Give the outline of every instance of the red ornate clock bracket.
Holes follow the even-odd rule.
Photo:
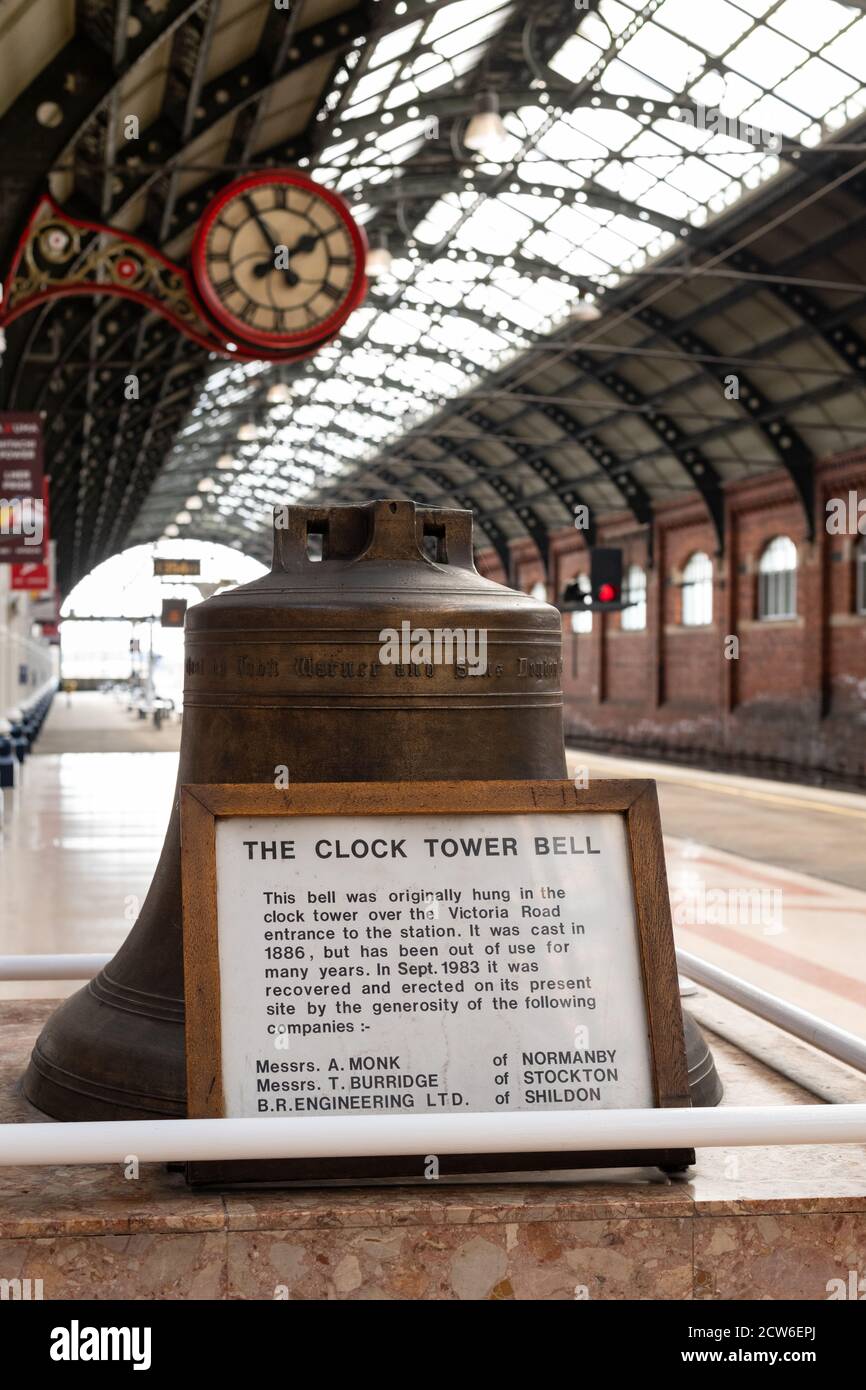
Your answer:
[[[17,248],[3,286],[0,327],[4,327],[40,305],[63,297],[109,295],[130,299],[165,318],[180,332],[210,352],[239,361],[293,361],[312,355],[326,340],[285,350],[245,343],[236,335],[230,337],[206,312],[198,296],[190,273],[140,238],[112,226],[76,219],[61,209],[49,195],[44,195],[35,206]]]

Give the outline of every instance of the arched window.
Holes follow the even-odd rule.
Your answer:
[[[797,611],[796,579],[797,565],[797,550],[792,540],[786,536],[777,536],[767,544],[761,554],[758,567],[758,619],[763,620],[777,620],[795,618]]]
[[[866,535],[859,540],[855,556],[856,572],[856,610],[858,614],[866,615]]]
[[[621,615],[621,628],[627,631],[639,631],[646,629],[647,609],[646,595],[647,591],[647,580],[646,573],[640,566],[630,565],[626,574],[625,597],[628,606],[623,609]]]
[[[682,625],[687,626],[704,626],[712,623],[713,598],[713,571],[712,562],[708,555],[703,552],[696,552],[689,557],[683,570],[682,587]]]
[[[572,633],[585,634],[592,632],[593,620],[592,610],[587,609],[586,611],[575,610],[570,613]],[[575,579],[582,596],[591,597],[591,583],[588,575],[582,574]]]

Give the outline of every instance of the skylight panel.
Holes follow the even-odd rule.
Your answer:
[[[451,72],[455,78],[459,78],[469,71],[477,67],[486,51],[486,45],[482,44],[475,48],[454,56],[450,61]]]
[[[522,141],[540,131],[549,119],[548,114],[538,105],[522,105],[515,113],[507,113],[503,120],[507,129],[513,133]]]
[[[377,379],[390,359],[380,348],[370,348],[363,346],[354,352],[352,356],[350,370],[356,377]],[[363,397],[363,391],[358,395],[357,387],[350,382],[352,389],[349,393],[347,399],[353,400]],[[323,383],[323,390],[327,383]]]
[[[661,29],[650,20],[625,44],[619,55],[622,61],[660,82],[673,91],[681,91],[700,74],[706,65],[706,57],[699,50]],[[702,5],[699,13],[705,13],[711,6]]]
[[[551,69],[568,81],[575,84],[582,80],[596,64],[602,56],[603,51],[580,35],[574,35],[561,47],[550,63]]]
[[[400,379],[408,387],[423,394],[447,394],[466,389],[471,379],[466,372],[458,368],[431,358],[418,355],[404,359],[399,366]]]
[[[544,224],[558,209],[561,205],[560,199],[545,196],[533,193],[514,193],[508,192],[501,195],[502,203],[536,223]]]
[[[362,102],[354,103],[348,107],[343,114],[343,119],[349,121],[375,115],[381,105],[381,97],[377,95]]]
[[[824,57],[846,71],[852,73],[862,82],[866,83],[866,17],[857,22],[824,50]]]
[[[529,218],[511,208],[500,198],[488,198],[470,215],[456,234],[454,239],[456,245],[471,248],[483,254],[504,255],[510,253],[533,228],[533,223]]]
[[[666,181],[666,186],[679,189],[695,202],[706,202],[715,194],[720,192],[730,181],[727,173],[714,167],[710,162],[690,157],[676,170],[672,172]]]
[[[406,147],[410,147],[409,153],[414,152],[423,141],[425,129],[425,122],[421,119],[413,121],[407,121],[386,131],[377,137],[374,148],[389,153],[400,150],[401,158],[407,158]]]
[[[419,273],[414,286],[418,300],[432,301],[448,308],[458,304],[471,283],[487,274],[489,268],[484,262],[471,264],[464,260],[454,261],[441,257]]]
[[[339,142],[324,149],[321,156],[321,163],[326,164],[342,163],[357,146],[357,142],[354,138]]]
[[[395,61],[371,72],[366,73],[358,82],[352,95],[351,103],[345,114],[345,119],[351,119],[356,113],[356,106],[367,101],[371,97],[380,95],[392,82],[396,78],[399,67],[399,63]]]
[[[738,7],[744,10],[756,18],[760,18],[776,5],[777,0],[736,0]],[[631,0],[627,1],[631,4]]]
[[[441,286],[427,279],[423,285],[410,286],[403,298],[406,303],[418,308],[425,320],[425,329],[440,310],[456,307],[462,301],[465,286]]]
[[[606,64],[599,79],[599,84],[603,90],[613,95],[627,95],[659,100],[670,100],[673,95],[671,87],[657,81],[623,62],[617,57]]]
[[[371,326],[369,339],[376,344],[398,347],[405,347],[415,343],[426,325],[426,316],[420,313],[411,313],[404,310],[400,313],[384,313],[379,315]]]
[[[582,186],[598,166],[599,161],[586,161],[578,165],[573,164],[569,167],[550,160],[533,160],[522,161],[515,171],[520,179],[526,183],[553,186],[560,189],[569,188],[574,189]]]
[[[466,298],[466,308],[483,312],[492,319],[500,317],[529,331],[535,330],[541,316],[535,306],[518,297],[528,289],[530,296],[537,282],[520,280],[515,283],[513,292],[505,294],[499,286],[492,284],[477,286]]]
[[[440,8],[431,21],[425,37],[431,44],[445,35],[466,27],[488,15],[496,15],[495,29],[502,26],[511,8],[510,3],[504,5],[501,0],[461,0]]]
[[[716,103],[708,103],[718,105],[719,109],[728,117],[739,117],[762,95],[762,89],[738,74],[726,69],[723,75],[723,91]]]
[[[668,181],[657,183],[639,198],[640,205],[652,213],[654,211],[676,219],[685,220],[696,205],[695,200],[687,197]]]
[[[440,350],[444,349],[458,352],[462,358],[477,365],[480,369],[489,369],[498,361],[503,352],[504,345],[501,337],[482,325],[468,320],[461,320],[459,324],[452,329],[452,319],[448,318],[430,334],[434,345]]]
[[[574,249],[573,244],[563,237],[548,229],[537,229],[524,244],[523,250],[525,254],[538,257],[552,266],[558,266]]]
[[[800,0],[785,0],[766,20],[770,27],[798,41],[814,52],[821,49],[830,40],[849,25],[854,17],[850,8],[833,0],[808,0],[808,4]]]
[[[419,90],[416,84],[409,80],[402,80],[391,89],[385,101],[385,109],[400,108],[404,107],[418,97]]]
[[[631,140],[638,136],[643,128],[633,117],[619,111],[587,107],[579,110],[570,118],[574,128],[570,136],[571,147],[567,152],[559,153],[558,157],[574,157],[588,155],[589,149],[581,147],[585,138],[592,139],[602,152],[620,150]],[[547,146],[546,152],[554,155],[554,150]],[[563,126],[567,127],[568,123],[562,122]]]
[[[428,93],[451,79],[452,71],[449,62],[440,59],[434,52],[425,52],[418,56],[404,72],[404,78],[413,84],[417,93]]]
[[[376,44],[368,62],[368,70],[371,70],[400,57],[411,49],[423,26],[423,20],[418,20],[382,37]]]
[[[820,58],[814,56],[776,89],[776,95],[783,101],[789,102],[814,116],[821,116],[829,109],[857,90],[858,84],[854,78],[829,65]]]
[[[576,247],[585,243],[586,239],[596,231],[598,226],[598,217],[589,216],[590,209],[582,204],[580,209],[573,207],[561,207],[548,222],[546,230],[555,232],[566,238]]]
[[[628,148],[629,155],[634,159],[638,167],[658,180],[678,166],[682,158],[682,152],[670,141],[662,137],[656,130],[645,129]],[[660,156],[670,155],[669,159]],[[645,156],[645,163],[641,156]]]
[[[438,244],[457,224],[463,215],[464,206],[470,206],[474,200],[471,194],[460,195],[449,193],[435,203],[424,218],[414,229],[414,235],[417,240],[430,244]]]
[[[477,353],[489,359],[493,354],[502,351],[502,340],[491,331],[459,315],[455,314],[443,318],[435,327],[431,335],[437,344],[472,357]]]
[[[562,269],[567,273],[575,277],[594,278],[607,274],[611,268],[610,263],[601,259],[587,250],[585,245],[580,245],[562,264]]]
[[[758,127],[765,132],[783,137],[797,138],[809,123],[809,117],[771,94],[766,94],[742,114],[742,122]],[[724,137],[729,147],[738,143],[729,137]]]
[[[631,244],[630,254],[634,256],[634,247],[643,247],[649,244],[656,232],[650,220],[644,221],[618,213],[608,225],[608,230],[622,237]]]
[[[319,426],[323,427],[329,425],[334,417],[334,412],[320,403],[310,403],[301,407],[296,413],[296,418],[299,425],[309,425],[315,427]]]
[[[484,16],[459,29],[454,29],[450,33],[432,41],[431,45],[433,50],[444,57],[452,58],[475,48],[486,41],[500,28],[502,20],[499,14]],[[447,14],[447,10],[439,12]],[[428,43],[430,38],[428,33]]]
[[[353,312],[341,329],[341,335],[350,339],[358,337],[366,330],[378,311],[373,304],[368,303]]]
[[[630,202],[636,201],[638,197],[656,182],[656,177],[638,164],[635,159],[626,164],[622,164],[617,161],[610,164],[597,173],[596,182]],[[671,160],[671,166],[675,168],[675,161]]]
[[[687,40],[691,40],[708,54],[718,56],[726,51],[751,27],[752,21],[750,17],[724,0],[714,0],[710,3],[695,4],[695,0],[666,0],[654,14],[654,21],[660,25]]]
[[[599,257],[612,266],[616,266],[633,252],[634,246],[613,231],[610,225],[597,231],[584,245],[584,250]]]
[[[809,56],[806,50],[783,36],[761,27],[746,37],[741,44],[726,57],[726,65],[758,83],[765,89],[776,87],[779,83],[806,60]]]

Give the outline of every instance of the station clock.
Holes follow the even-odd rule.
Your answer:
[[[362,298],[365,290],[366,240],[342,198],[298,170],[265,171],[235,181],[216,196],[203,213],[192,248],[192,267],[198,293],[210,315],[232,338],[280,353],[306,353],[333,337]]]

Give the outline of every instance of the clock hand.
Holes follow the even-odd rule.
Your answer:
[[[278,243],[273,237],[257,207],[249,194],[243,194],[243,200],[249,211],[253,219],[256,223],[266,243],[275,255]]]
[[[320,238],[321,233],[315,234],[305,233],[298,241],[295,245],[289,252],[290,259],[295,255],[300,254],[304,254],[314,249]]]
[[[267,245],[273,249],[274,256],[276,256],[278,243],[273,236],[250,194],[243,194],[243,200],[260,231]],[[269,262],[265,261],[257,264],[252,271],[257,278],[264,278],[270,271],[278,268],[273,261]],[[296,286],[299,282],[299,278],[296,273],[286,266],[283,273],[286,284],[290,287]]]
[[[258,279],[262,279],[272,271],[277,269],[274,263],[268,261],[264,261],[256,264],[253,268],[253,274]],[[284,267],[283,273],[286,284],[290,287],[296,286],[299,282],[300,278],[295,271],[288,267]]]

